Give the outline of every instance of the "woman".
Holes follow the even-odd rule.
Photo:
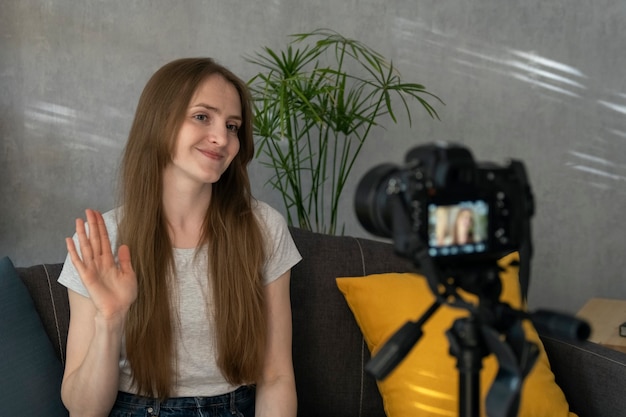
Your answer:
[[[290,268],[301,259],[282,217],[269,206],[252,198],[246,166],[254,156],[250,99],[245,83],[211,59],[181,59],[165,65],[152,76],[142,93],[122,159],[119,209],[103,214],[86,210],[87,227],[82,219],[77,219],[75,239],[66,239],[68,255],[59,281],[68,287],[71,314],[61,398],[72,416],[195,416],[202,415],[247,416],[296,416],[296,396],[291,354],[291,315],[289,295]]]
[[[462,208],[457,213],[454,225],[453,234],[453,244],[458,245],[468,244],[474,242],[474,214],[472,210],[468,208]]]

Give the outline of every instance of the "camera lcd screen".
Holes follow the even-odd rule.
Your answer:
[[[428,231],[429,253],[430,257],[440,257],[479,254],[488,251],[488,223],[489,207],[486,201],[482,200],[459,201],[453,204],[440,205],[432,203],[428,205]]]

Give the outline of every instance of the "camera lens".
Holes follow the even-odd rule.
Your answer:
[[[375,167],[369,171],[363,176],[356,189],[354,205],[356,214],[360,223],[368,232],[381,237],[392,237],[390,214],[387,205],[388,196],[387,190],[389,179],[399,170],[394,164],[382,164]]]

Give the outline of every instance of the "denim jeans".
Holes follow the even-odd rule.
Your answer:
[[[253,387],[241,387],[235,391],[227,394],[211,397],[185,397],[171,398],[161,401],[157,399],[119,392],[114,406],[108,417],[254,417],[255,392]]]

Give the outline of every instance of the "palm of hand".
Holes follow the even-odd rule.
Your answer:
[[[76,220],[76,230],[81,253],[79,254],[72,239],[67,238],[67,246],[72,262],[76,268],[99,314],[105,318],[112,318],[118,316],[124,316],[137,296],[137,279],[131,263],[130,251],[127,245],[122,245],[118,250],[118,256],[117,263],[112,252],[107,230],[101,214],[91,210],[86,210],[89,227],[89,235],[86,231],[84,222],[81,218]]]

